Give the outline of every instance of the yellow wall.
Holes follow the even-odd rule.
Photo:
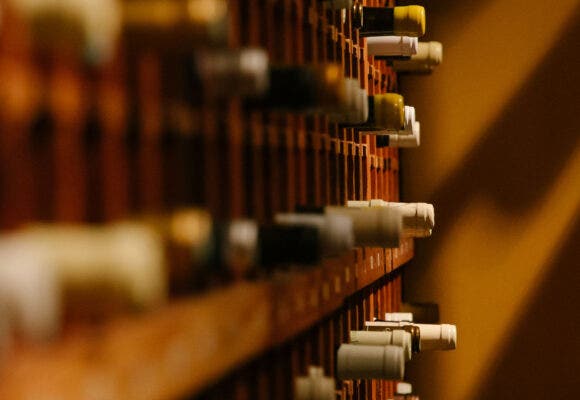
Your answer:
[[[427,2],[429,39],[444,42],[444,63],[429,77],[401,77],[401,90],[408,104],[415,106],[422,130],[422,148],[403,151],[403,201],[433,201],[436,211],[436,228],[432,238],[417,243],[417,257],[405,272],[405,301],[438,301],[443,320],[458,324],[458,350],[448,353],[422,354],[408,365],[408,376],[424,399],[545,399],[580,398],[580,336],[572,332],[580,330],[580,135],[580,0],[564,0],[556,2],[521,0],[456,1],[442,0]]]

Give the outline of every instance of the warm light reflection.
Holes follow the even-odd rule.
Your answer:
[[[487,144],[486,135],[509,135],[513,132],[496,132],[497,120],[508,119],[510,110],[521,101],[522,91],[545,63],[550,51],[564,40],[572,42],[578,39],[563,36],[580,4],[579,0],[567,0],[547,9],[545,4],[518,0],[502,1],[497,0],[476,5],[458,5],[450,0],[436,6],[438,12],[431,12],[429,39],[441,40],[446,51],[444,63],[429,77],[404,78],[401,85],[406,102],[415,106],[425,132],[422,148],[405,153],[404,189],[408,198],[429,198],[445,188],[458,191],[444,196],[449,204],[434,204],[448,209],[452,219],[442,223],[449,228],[433,232],[430,252],[418,255],[425,265],[415,265],[406,276],[409,300],[438,301],[443,318],[458,325],[461,345],[451,355],[424,357],[420,365],[415,363],[413,375],[431,399],[462,400],[475,398],[488,383],[489,375],[507,353],[512,330],[537,294],[538,289],[567,237],[580,207],[580,148],[576,150],[548,184],[537,189],[536,208],[522,208],[518,213],[502,208],[493,191],[493,184],[485,184],[485,192],[478,182],[466,183],[461,187],[453,187],[455,176],[469,177],[466,166],[478,171],[485,170],[486,165],[473,165],[472,155]],[[523,178],[506,168],[504,181]],[[510,156],[506,150],[498,149],[497,163]],[[564,93],[554,93],[551,107],[557,105]],[[568,131],[560,140],[575,143]],[[532,109],[529,113],[541,113],[543,109]]]

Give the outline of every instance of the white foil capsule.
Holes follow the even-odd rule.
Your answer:
[[[420,139],[420,124],[417,120],[413,125],[412,134],[408,134],[408,131],[403,131],[406,133],[402,134],[397,133],[395,134],[388,134],[389,140],[388,147],[407,148],[412,148],[419,147],[421,142]]]
[[[397,131],[397,134],[403,134],[401,135],[407,134],[412,135],[413,133],[413,128],[416,121],[416,114],[415,109],[413,106],[409,106],[405,105],[404,109],[405,121],[404,125],[404,129],[400,131]]]
[[[417,53],[418,49],[418,37],[400,36],[372,36],[366,38],[367,47],[369,55],[377,57],[409,57]]]
[[[420,345],[421,351],[426,350],[452,350],[456,349],[457,341],[457,330],[456,325],[448,324],[416,324],[408,322],[367,321],[365,324],[365,328],[370,331],[381,331],[385,329],[410,325],[416,326],[420,332]]]
[[[432,41],[430,42],[418,42],[417,53],[408,60],[393,60],[393,67],[396,71],[405,72],[411,72],[426,73],[430,72],[442,62],[443,54],[442,44],[439,42]]]
[[[447,324],[414,324],[419,327],[421,334],[421,346],[422,350],[455,350],[457,343],[457,329],[455,325]]]
[[[359,345],[372,345],[381,346],[392,345],[401,347],[404,351],[405,361],[409,361],[412,356],[412,343],[411,334],[403,330],[393,330],[391,331],[350,331],[350,344]]]
[[[266,93],[269,86],[269,59],[267,54],[263,49],[255,48],[244,48],[236,50],[217,50],[199,51],[196,58],[196,69],[203,81],[208,82],[206,95],[211,98],[219,98],[234,95],[244,97],[258,97]]]
[[[408,312],[394,312],[390,313],[385,313],[385,321],[400,322],[404,321],[407,322],[412,322],[413,320],[413,314]],[[418,204],[416,203],[410,203],[413,204]]]
[[[342,344],[338,350],[337,359],[337,377],[342,380],[347,379],[374,379],[399,380],[403,378],[405,367],[404,353],[403,348],[396,346],[364,346],[348,344]]]
[[[435,224],[434,208],[432,204],[426,203],[413,203],[391,202],[387,202],[381,199],[373,199],[369,201],[347,201],[347,207],[357,208],[374,207],[390,208],[399,210],[403,216],[403,235],[409,237],[427,237],[431,235]]]

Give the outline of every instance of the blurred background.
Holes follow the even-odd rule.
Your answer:
[[[428,39],[444,42],[444,62],[429,78],[410,76],[400,78],[401,91],[421,112],[421,124],[426,127],[420,148],[403,154],[402,199],[422,199],[434,203],[437,213],[437,228],[431,240],[418,243],[416,256],[404,275],[404,300],[409,301],[439,301],[442,319],[460,326],[457,350],[443,355],[421,354],[408,365],[408,376],[424,399],[552,399],[579,398],[580,342],[576,334],[580,326],[580,118],[580,1],[566,0],[551,4],[521,0],[493,0],[484,2],[440,0],[424,3],[428,10]]]

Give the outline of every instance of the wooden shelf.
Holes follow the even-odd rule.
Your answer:
[[[49,345],[33,347],[28,346],[9,355],[0,365],[0,398],[14,400],[43,399],[75,400],[82,399],[133,400],[153,400],[172,399],[195,393],[233,369],[275,345],[282,343],[315,324],[326,315],[340,308],[348,297],[393,270],[412,257],[412,241],[408,241],[398,250],[359,249],[338,259],[328,260],[321,266],[310,270],[280,274],[267,281],[251,283],[240,283],[213,291],[209,294],[173,303],[161,309],[144,315],[117,320],[90,334],[77,334]],[[399,254],[395,262],[390,253]]]

